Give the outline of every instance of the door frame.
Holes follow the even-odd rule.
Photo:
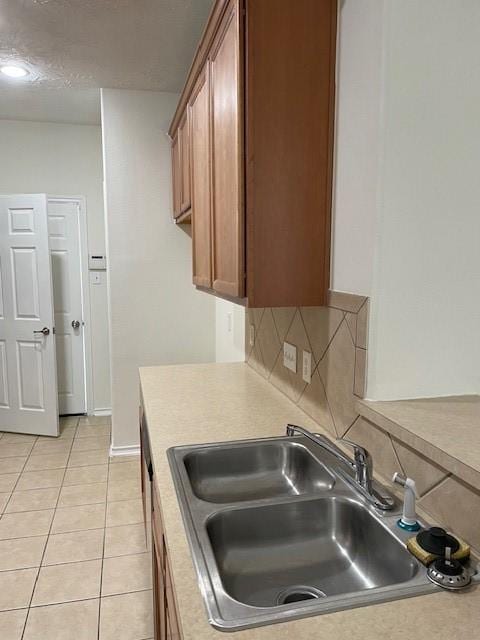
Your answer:
[[[47,194],[47,217],[48,215],[48,203],[53,202],[61,203],[65,202],[77,204],[79,216],[80,248],[79,246],[81,277],[81,295],[82,315],[85,322],[83,329],[84,353],[86,414],[90,415],[94,414],[93,370],[91,320],[91,310],[89,285],[88,250],[87,213],[85,196],[71,196],[51,195]]]

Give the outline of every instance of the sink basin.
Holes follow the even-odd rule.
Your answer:
[[[300,444],[292,442],[272,442],[255,445],[249,444],[241,446],[216,447],[192,452],[184,458],[185,467],[193,492],[199,499],[215,503],[223,503],[263,499],[280,496],[289,496],[328,491],[334,486],[335,480],[333,476],[312,454],[307,448]]]
[[[191,550],[210,624],[221,631],[233,631],[438,591],[428,579],[426,568],[406,551],[406,542],[412,534],[396,526],[401,510],[379,511],[352,483],[351,468],[319,446],[302,437],[282,437],[256,440],[175,447],[167,452]]]
[[[386,586],[407,581],[417,574],[418,564],[399,542],[360,505],[347,499],[323,498],[314,500],[279,504],[226,511],[214,515],[207,524],[207,531],[221,580],[227,593],[239,602],[258,607],[271,607],[284,604]]]

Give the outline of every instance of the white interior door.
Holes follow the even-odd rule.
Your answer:
[[[48,205],[48,223],[53,280],[54,300],[59,411],[61,415],[86,413],[85,359],[84,330],[82,307],[82,294],[79,208],[78,202],[65,200],[49,200]]]
[[[12,196],[0,196],[0,430],[54,436],[58,435],[58,411],[52,280],[47,223],[47,200],[45,195],[16,195]]]

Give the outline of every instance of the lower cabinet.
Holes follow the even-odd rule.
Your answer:
[[[158,492],[153,481],[151,512],[152,533],[152,561],[153,583],[154,617],[155,640],[181,640],[182,637],[179,626],[171,573],[163,529]]]
[[[147,549],[152,551],[153,608],[155,640],[182,640],[178,617],[172,578],[162,520],[159,495],[151,457],[147,423],[142,406],[140,412],[141,473],[142,493]]]

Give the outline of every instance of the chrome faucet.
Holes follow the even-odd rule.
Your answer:
[[[288,423],[286,430],[286,435],[291,437],[298,433],[303,435],[315,444],[319,446],[335,457],[354,472],[354,486],[377,508],[383,510],[389,510],[393,508],[394,504],[394,500],[389,496],[382,496],[373,488],[373,461],[371,456],[367,449],[347,439],[338,439],[337,441],[345,444],[353,448],[354,459],[353,461],[346,455],[333,443],[327,438],[320,434],[315,434],[302,427]]]

